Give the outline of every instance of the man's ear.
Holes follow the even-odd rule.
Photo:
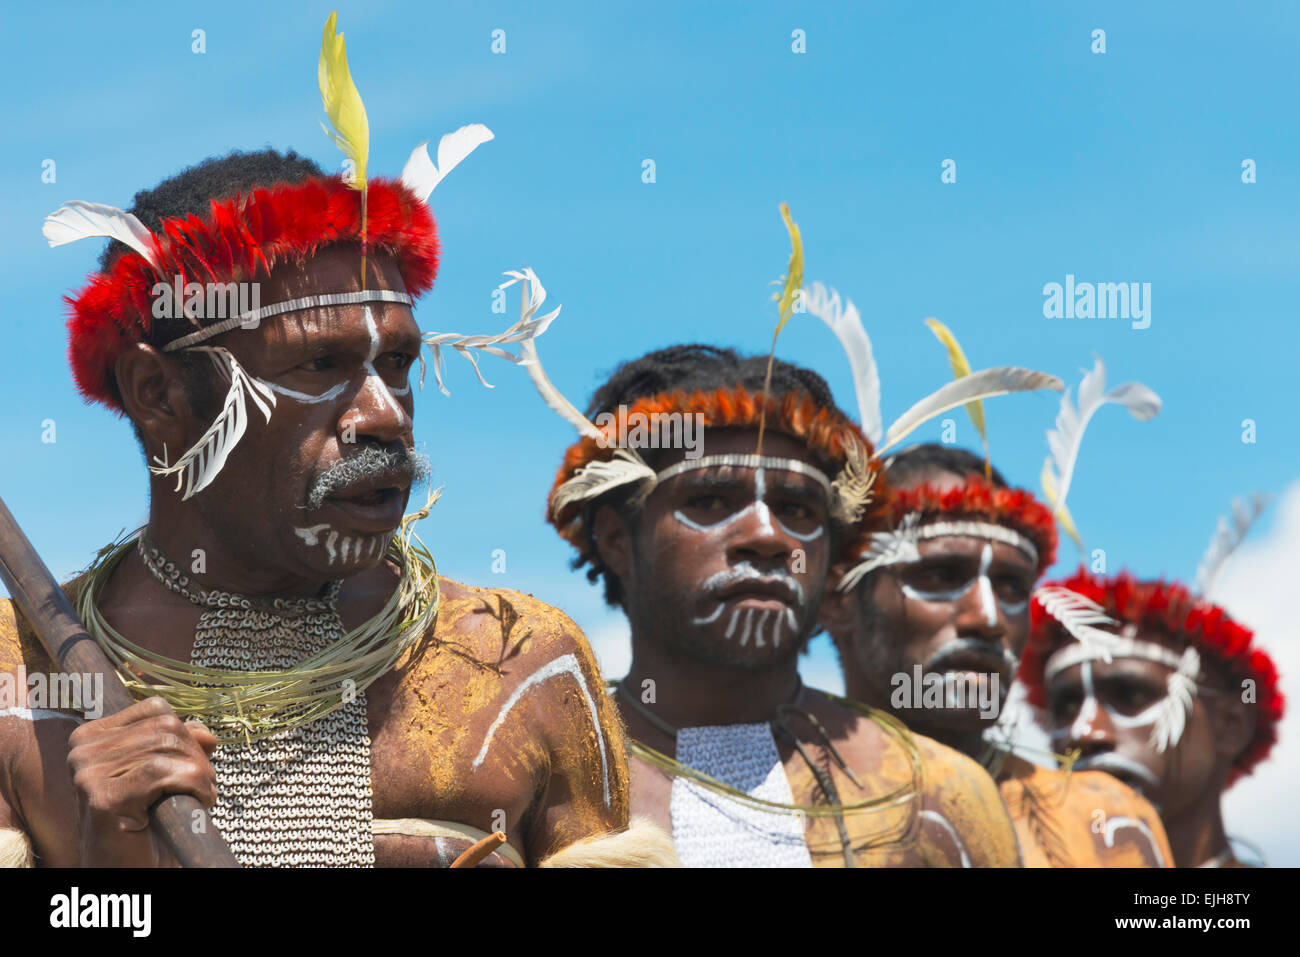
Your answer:
[[[849,566],[844,563],[832,563],[828,575],[818,620],[821,626],[837,641],[850,638],[854,629],[857,599],[855,589],[846,592],[839,590],[838,586]]]
[[[632,535],[624,520],[612,506],[601,506],[595,513],[593,523],[594,538],[600,561],[621,580],[626,581],[629,575],[631,563]]]
[[[1234,763],[1248,747],[1255,734],[1257,717],[1255,704],[1243,702],[1240,690],[1229,689],[1223,696],[1212,700],[1213,708],[1216,752]]]
[[[115,375],[124,410],[145,436],[161,452],[163,445],[167,446],[173,459],[185,450],[187,437],[192,433],[195,417],[186,392],[181,366],[175,359],[144,343],[137,343],[119,355],[115,365]]]

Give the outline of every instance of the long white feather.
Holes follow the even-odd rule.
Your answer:
[[[153,234],[137,217],[116,207],[82,201],[68,201],[47,216],[42,227],[42,233],[52,247],[88,238],[106,238],[118,240],[142,255],[150,265],[156,268]]]
[[[1103,650],[1114,646],[1119,639],[1115,632],[1103,630],[1100,626],[1110,626],[1118,629],[1120,623],[1107,615],[1104,609],[1088,598],[1062,586],[1051,585],[1038,588],[1033,594],[1034,600],[1040,604],[1045,612],[1061,624],[1070,635],[1083,644],[1101,647]],[[1107,654],[1105,660],[1110,660]]]
[[[1252,493],[1247,501],[1236,497],[1232,503],[1232,522],[1222,515],[1219,519],[1216,533],[1212,538],[1199,564],[1195,584],[1195,591],[1207,600],[1216,579],[1229,558],[1240,545],[1273,496],[1265,493]]]
[[[631,483],[644,481],[655,482],[657,478],[655,471],[648,466],[633,449],[616,448],[612,459],[593,461],[579,470],[568,480],[556,489],[550,500],[551,515],[557,516],[571,503],[592,500],[615,488]]]
[[[921,560],[918,545],[919,513],[914,512],[906,515],[897,529],[873,534],[868,548],[859,554],[860,561],[845,573],[837,587],[841,591],[851,591],[869,573],[879,567],[902,563],[910,564]]]
[[[429,196],[446,175],[480,145],[495,138],[493,132],[483,124],[470,124],[443,136],[440,140],[437,153],[438,157],[436,166],[430,158],[427,149],[428,140],[419,144],[411,153],[401,175],[401,183],[423,201],[427,202]]]
[[[1192,712],[1197,688],[1196,681],[1200,668],[1199,654],[1193,646],[1185,650],[1179,669],[1171,674],[1167,681],[1167,693],[1164,703],[1155,720],[1149,742],[1158,752],[1163,753],[1169,748],[1176,747],[1185,729],[1188,718]]]
[[[268,422],[276,401],[274,393],[263,383],[247,375],[233,355],[223,348],[205,346],[192,349],[209,353],[215,367],[232,381],[221,412],[199,440],[174,465],[154,457],[157,466],[149,465],[151,474],[162,476],[177,475],[177,492],[185,485],[182,501],[187,500],[211,484],[224,466],[230,454],[244,435],[247,425],[247,402],[250,398]]]
[[[833,287],[829,289],[819,281],[802,290],[802,300],[807,311],[823,321],[836,335],[850,363],[859,410],[861,428],[873,446],[878,445],[883,431],[879,375],[871,344],[857,309],[851,300],[845,298],[842,306],[840,295]]]
[[[546,297],[543,289],[541,299],[535,298],[526,303],[520,320],[501,333],[494,335],[468,335],[456,333],[434,333],[424,336],[423,340],[433,353],[433,365],[438,388],[445,395],[450,395],[443,378],[444,360],[441,349],[451,347],[470,362],[480,383],[489,388],[494,387],[484,379],[472,350],[477,349],[526,367],[534,361],[524,350],[524,344],[543,334],[560,312],[561,306],[542,316],[535,315]],[[500,347],[512,343],[520,343],[521,354],[516,355]]]
[[[1108,403],[1122,404],[1137,421],[1148,421],[1160,411],[1162,400],[1152,389],[1138,382],[1124,383],[1107,392],[1105,388],[1106,375],[1104,363],[1098,356],[1093,369],[1084,376],[1079,387],[1079,402],[1076,410],[1067,388],[1063,395],[1054,428],[1046,433],[1054,465],[1053,484],[1057,491],[1055,513],[1059,515],[1064,508],[1077,461],[1084,432],[1089,421],[1099,408]]]
[[[892,424],[886,432],[884,445],[877,450],[877,457],[925,422],[944,412],[970,402],[1008,394],[1045,388],[1060,391],[1064,386],[1062,381],[1054,376],[1019,367],[994,367],[973,373],[948,383],[910,408]]]

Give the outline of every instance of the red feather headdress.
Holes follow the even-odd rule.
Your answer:
[[[65,300],[69,305],[69,357],[78,389],[88,398],[121,412],[111,385],[116,358],[133,343],[147,340],[152,331],[152,291],[157,283],[214,282],[251,281],[265,277],[279,262],[302,262],[327,244],[360,243],[361,217],[355,191],[336,177],[316,177],[212,201],[208,217],[192,216],[164,220],[150,244],[154,266],[137,250],[119,256],[107,272],[94,274],[83,289]],[[428,206],[397,181],[373,180],[369,183],[367,245],[391,253],[397,260],[408,295],[416,298],[431,288],[437,272],[439,248],[434,218]]]

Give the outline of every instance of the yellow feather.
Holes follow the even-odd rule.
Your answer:
[[[796,295],[802,287],[804,263],[801,235],[798,226],[793,222],[788,204],[782,202],[780,206],[780,211],[791,239],[792,251],[788,266],[784,289],[779,298],[779,317],[774,336],[778,335],[792,314]]]
[[[1057,492],[1052,461],[1049,456],[1045,461],[1040,480],[1044,495],[1048,502],[1053,507],[1057,518],[1063,528],[1082,552],[1084,548],[1083,543],[1067,507],[1062,506],[1057,508]]]
[[[926,318],[925,323],[946,348],[955,380],[971,374],[971,368],[959,344],[951,332],[945,325],[935,318]],[[982,441],[987,444],[984,414],[981,401],[966,403],[965,407]]]
[[[793,312],[795,298],[802,288],[804,261],[801,235],[797,225],[793,222],[788,204],[781,202],[780,211],[790,237],[792,248],[783,290],[779,297],[774,296],[778,301],[779,318],[773,334],[762,394],[764,401],[760,416],[756,454],[761,454],[765,425],[766,398],[769,394],[771,377],[777,338]]]
[[[350,185],[357,190],[365,191],[369,140],[368,122],[364,105],[350,74],[347,62],[343,34],[336,32],[337,13],[332,11],[325,25],[318,68],[318,80],[324,108],[333,130],[322,122],[322,127],[335,143],[354,164],[354,177]]]

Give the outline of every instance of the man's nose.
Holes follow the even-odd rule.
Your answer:
[[[358,442],[365,438],[384,443],[400,440],[412,432],[412,418],[407,409],[377,372],[366,369],[362,383],[338,424],[341,440],[345,442]]]
[[[1059,733],[1068,748],[1077,749],[1085,756],[1111,750],[1115,748],[1114,728],[1107,713],[1093,697],[1086,697],[1073,721]]]
[[[745,509],[735,520],[735,528],[730,539],[728,550],[734,558],[765,561],[769,563],[778,561],[783,562],[790,556],[795,545],[791,538],[778,527],[766,503],[762,499],[758,499]]]
[[[957,600],[957,615],[955,626],[960,637],[973,638],[998,644],[1002,643],[1007,630],[1005,617],[993,591],[991,583],[987,576],[981,574]]]

